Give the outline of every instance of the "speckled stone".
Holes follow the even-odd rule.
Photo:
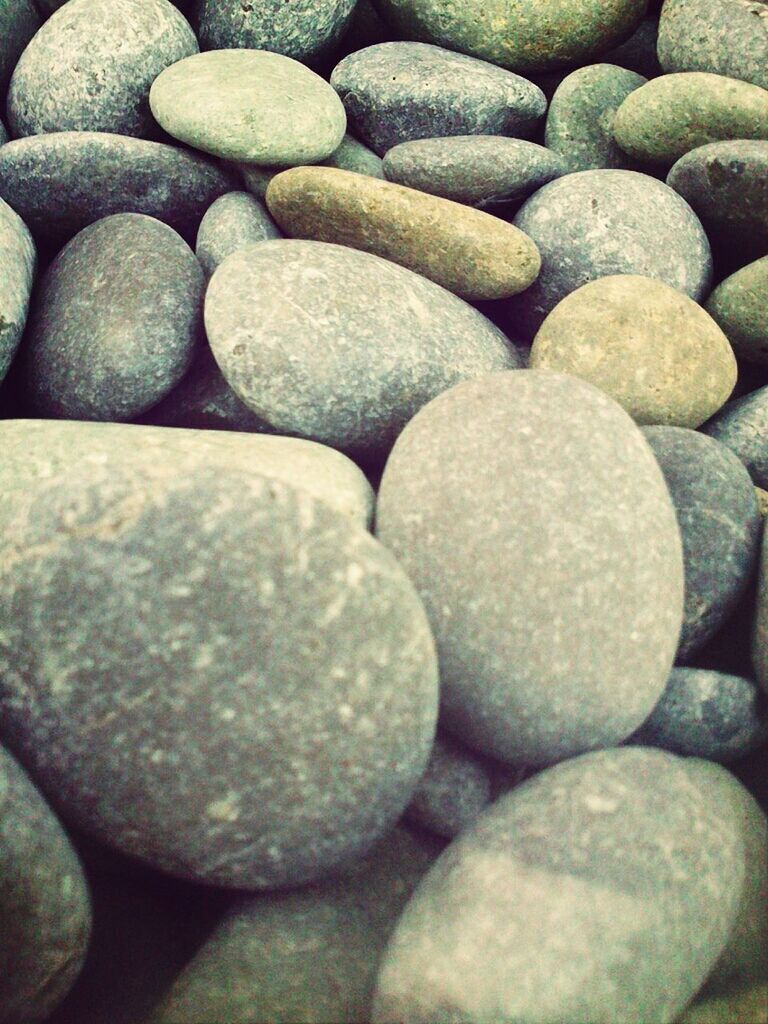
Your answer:
[[[486,761],[479,758],[473,751],[446,735],[438,734],[425,772],[405,812],[406,819],[442,837],[452,839],[470,826],[492,800],[491,772]]]
[[[384,159],[384,173],[389,181],[471,206],[493,211],[505,204],[523,199],[550,181],[566,173],[566,164],[561,156],[535,143],[499,136],[470,135],[416,140],[398,145],[389,150]]]
[[[722,805],[683,760],[661,751],[625,748],[587,754],[546,770],[500,799],[441,855],[417,888],[392,936],[379,973],[373,1019],[376,1024],[508,1020],[517,1022],[609,1020],[661,1024],[672,1021],[698,990],[725,945],[735,921],[744,884],[745,853],[735,808]]]
[[[5,91],[16,63],[29,42],[40,27],[40,18],[31,0],[0,0],[0,98],[4,96]]]
[[[214,355],[228,383],[243,402],[278,431],[311,438],[359,455],[378,456],[385,454],[402,428],[424,404],[462,379],[519,366],[519,356],[503,334],[480,313],[433,282],[377,256],[336,245],[312,241],[278,240],[255,245],[230,256],[212,276],[205,302],[205,326]]]
[[[168,68],[154,80],[150,93],[150,106],[157,121],[173,137],[198,149],[229,160],[268,165],[285,165],[315,162],[326,158],[338,147],[345,133],[346,117],[343,106],[333,89],[313,71],[291,58],[266,51],[239,49],[235,50],[217,50],[195,55]]]
[[[481,17],[473,0],[375,0],[375,5],[390,23],[407,38],[421,39],[467,53],[521,73],[546,71],[584,61],[626,39],[634,30],[645,12],[646,0],[566,0],[555,5],[532,0],[511,4],[506,0],[491,0],[483,6]]]
[[[737,363],[726,336],[708,314],[688,296],[660,281],[636,275],[616,275],[599,278],[570,293],[547,316],[535,337],[529,363],[531,368],[548,369],[580,377],[612,396],[640,424],[657,424],[696,428],[719,410],[730,396],[737,379]]]
[[[91,916],[88,892],[80,864],[60,824],[17,762],[4,748],[0,747],[0,874],[0,1019],[5,1024],[34,1024],[44,1021],[72,986],[83,964],[90,932]]]
[[[738,357],[748,362],[768,365],[768,256],[744,267],[719,284],[706,301],[706,309],[726,334]]]
[[[243,192],[232,192],[222,196],[211,205],[203,217],[197,235],[196,254],[208,278],[227,256],[249,245],[281,237],[281,233],[264,206],[252,196]]]
[[[618,46],[600,54],[601,61],[627,69],[646,78],[654,78],[662,73],[657,54],[658,16],[652,15],[643,19],[636,30],[625,42]]]
[[[372,536],[303,491],[266,477],[216,467],[200,457],[194,467],[148,470],[129,457],[123,464],[85,459],[73,476],[54,475],[5,497],[0,602],[4,626],[2,656],[2,733],[65,819],[94,837],[165,872],[224,887],[271,889],[312,881],[360,857],[396,822],[424,770],[433,740],[438,696],[434,646],[422,607],[401,567]],[[14,462],[5,455],[2,484],[5,495],[14,476]]]
[[[152,82],[164,68],[198,51],[197,41],[187,21],[168,0],[70,0],[41,27],[19,61],[11,81],[8,96],[9,128],[15,137],[62,131],[100,131],[143,137],[158,134],[147,101]]]
[[[583,751],[620,742],[644,721],[662,692],[673,661],[682,616],[683,570],[681,543],[674,511],[658,465],[638,428],[614,401],[578,379],[543,371],[526,370],[489,376],[459,385],[428,404],[403,430],[386,465],[377,501],[377,534],[402,563],[422,597],[436,637],[441,671],[441,707],[444,725],[466,744],[502,761],[542,766]]]
[[[532,287],[506,304],[511,335],[530,342],[546,316],[568,293],[600,277],[618,274],[632,274],[658,279],[698,301],[708,292],[712,270],[709,242],[699,221],[686,202],[663,183],[638,172],[618,169],[602,169],[573,173],[548,184],[525,202],[513,222],[534,240],[542,256],[542,272]]]
[[[0,291],[0,382],[4,379],[21,340],[26,323],[31,293],[34,280],[37,260],[35,246],[27,226],[8,204],[0,199],[0,280],[2,284]]]
[[[768,692],[768,543],[765,539],[766,535],[764,530],[760,561],[758,587],[758,593],[753,635],[752,656],[758,680]]]
[[[768,88],[768,11],[764,0],[666,0],[659,25],[658,55],[665,72],[710,72],[746,81],[763,88]]]
[[[118,214],[96,222],[75,236],[49,267],[33,300],[22,362],[22,386],[33,411],[60,418],[105,420],[130,419],[162,399],[180,381],[190,366],[200,334],[204,276],[193,253],[177,233],[156,219],[137,214]]]
[[[545,142],[549,148],[560,154],[571,172],[600,168],[616,168],[633,169],[637,164],[616,145],[613,136],[613,124],[616,112],[627,96],[648,81],[643,76],[611,64],[602,63],[578,69],[567,76],[557,89],[551,101],[546,121]]]
[[[215,199],[236,187],[236,179],[201,155],[169,145],[108,133],[86,132],[58,132],[15,140],[0,151],[0,194],[24,218],[41,247],[55,251],[86,226],[108,215],[128,212],[145,214],[164,221],[192,242],[203,213]]]
[[[529,138],[546,111],[546,100],[540,89],[527,80],[486,62],[431,45],[415,42],[385,42],[348,55],[334,69],[330,81],[343,101],[352,131],[382,157],[394,145],[417,139],[470,134],[508,135]]]
[[[384,179],[383,163],[381,158],[347,132],[338,147],[328,158],[320,162],[325,166],[346,170],[376,178]]]
[[[272,179],[265,196],[269,211],[288,236],[338,244],[371,253],[410,269],[466,299],[502,299],[521,292],[535,280],[542,263],[533,241],[512,225],[489,214],[397,184],[334,168],[296,167]]]
[[[729,403],[701,428],[703,432],[719,441],[734,452],[746,467],[754,483],[758,486],[768,489],[768,387],[763,387]]]

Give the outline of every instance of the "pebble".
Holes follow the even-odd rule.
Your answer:
[[[563,298],[579,287],[602,276],[629,273],[659,280],[699,301],[709,291],[712,269],[710,245],[699,221],[686,202],[663,183],[639,173],[620,169],[600,169],[570,174],[546,185],[524,203],[513,222],[536,243],[542,258],[542,271],[533,286],[506,303],[506,315],[511,335],[530,342],[544,319]]]
[[[755,614],[752,648],[752,658],[758,681],[766,692],[768,689],[768,543],[766,543],[764,533],[760,559],[758,582],[758,593]]]
[[[633,158],[662,167],[669,167],[688,152],[706,144],[733,139],[768,139],[768,91],[743,81],[703,72],[687,72],[660,76],[629,94],[617,111],[614,122],[614,137],[619,146]]]
[[[181,142],[227,160],[268,165],[288,165],[324,160],[338,147],[345,133],[346,116],[339,98],[326,82],[307,67],[288,57],[262,50],[235,49],[210,51],[179,61],[159,75],[152,85],[149,100],[153,115],[166,131]]]
[[[227,256],[249,245],[281,237],[281,232],[262,203],[247,193],[234,191],[221,196],[209,207],[201,221],[196,240],[196,254],[205,273],[209,278]]]
[[[492,800],[492,774],[487,763],[468,748],[446,735],[437,734],[427,768],[405,812],[406,819],[442,837],[452,839],[471,825]]]
[[[0,292],[0,382],[5,377],[22,338],[26,322],[37,261],[35,246],[27,226],[8,204],[0,199],[0,278],[2,285]]]
[[[736,920],[744,887],[745,851],[737,810],[710,793],[708,773],[697,777],[688,762],[661,751],[625,747],[586,754],[545,770],[496,802],[475,824],[444,851],[416,889],[390,940],[379,972],[373,1018],[375,1024],[406,1020],[410,1022],[511,1020],[524,1024],[547,1020],[672,1022],[694,996],[724,948]]]
[[[478,210],[386,181],[333,168],[296,167],[272,179],[265,198],[270,212],[285,233],[294,237],[344,245],[380,256],[426,277],[467,300],[505,298],[526,289],[535,279],[541,266],[538,250],[531,240],[511,224]]]
[[[746,467],[754,483],[758,486],[768,489],[768,387],[762,387],[725,405],[722,410],[701,428],[704,433],[714,438],[733,451]]]
[[[9,140],[6,128],[0,119],[0,146],[5,145]]]
[[[762,518],[768,517],[768,491],[756,486],[755,490],[760,511]]]
[[[570,172],[602,168],[637,169],[636,163],[619,148],[613,137],[613,125],[616,112],[628,95],[646,83],[647,79],[633,72],[611,64],[602,63],[577,69],[564,78],[552,97],[546,121],[545,144],[552,150],[560,154]]]
[[[91,915],[88,891],[79,861],[57,819],[15,759],[0,746],[0,796],[2,800],[2,815],[0,819],[0,870],[3,880],[0,902],[0,1018],[6,1024],[43,1022],[67,993],[78,976],[86,954],[91,924]]]
[[[190,366],[200,335],[204,277],[194,254],[176,232],[158,220],[138,214],[118,214],[98,221],[75,236],[49,267],[32,304],[27,335],[22,356],[23,390],[33,410],[42,415],[71,419],[124,420],[140,414],[167,395]]]
[[[685,567],[685,608],[677,659],[685,662],[713,636],[734,611],[756,572],[762,523],[753,484],[742,462],[725,445],[696,431],[666,426],[655,426],[643,431],[665,477],[682,535]]]
[[[425,278],[377,256],[324,242],[278,240],[255,245],[230,256],[212,277],[205,299],[205,323],[209,341],[224,377],[240,399],[278,431],[308,437],[363,457],[381,457],[421,406],[460,380],[520,365],[516,350],[490,321],[460,299]]]
[[[768,364],[768,305],[765,300],[768,295],[768,255],[744,267],[720,283],[711,294],[706,303],[706,309],[725,333],[737,356],[749,363]]]
[[[98,131],[142,137],[158,134],[147,103],[150,87],[157,75],[169,65],[198,51],[197,41],[185,17],[167,0],[71,0],[42,25],[15,67],[8,94],[9,127],[14,137],[64,131]]]
[[[469,135],[415,140],[399,144],[388,151],[383,161],[384,173],[389,181],[494,213],[507,204],[522,200],[544,185],[566,173],[567,167],[564,158],[551,150],[531,142],[499,136]]]
[[[484,61],[420,42],[385,42],[348,55],[334,69],[330,81],[343,101],[351,128],[358,137],[381,156],[397,144],[417,139],[472,134],[530,137],[546,111],[546,100],[541,90],[527,80]]]
[[[423,599],[437,643],[441,673],[441,708],[444,726],[470,747],[503,761],[539,767],[596,747],[617,745],[645,720],[663,691],[672,663],[682,618],[683,574],[681,543],[674,511],[657,462],[638,428],[614,401],[581,380],[545,371],[527,370],[488,376],[456,386],[422,409],[400,435],[385,468],[376,506],[377,534],[402,563]]]
[[[0,98],[4,97],[9,80],[21,54],[40,27],[40,18],[31,0],[4,0],[0,7]]]

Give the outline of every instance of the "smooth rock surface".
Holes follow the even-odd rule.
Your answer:
[[[6,88],[18,59],[40,26],[40,18],[31,0],[0,0],[0,98],[4,97]]]
[[[492,778],[488,763],[481,759],[472,751],[449,736],[438,734],[425,772],[404,814],[408,820],[440,836],[451,839],[469,827],[492,800]]]
[[[752,649],[752,658],[758,680],[761,684],[764,690],[768,691],[768,543],[765,539],[766,535],[764,530],[761,551],[758,582],[758,591],[755,615]]]
[[[329,157],[322,161],[322,165],[363,174],[382,179],[385,177],[381,158],[347,132],[337,148]]]
[[[0,200],[0,280],[2,284],[0,291],[0,382],[5,377],[21,340],[26,323],[37,260],[35,246],[26,224],[6,202]]]
[[[727,336],[737,356],[750,363],[768,365],[768,279],[768,256],[744,267],[720,283],[711,294],[706,303],[706,309]]]
[[[470,746],[505,762],[542,766],[587,750],[619,743],[643,722],[661,695],[672,664],[682,617],[683,573],[681,543],[674,512],[661,472],[639,429],[614,401],[580,380],[544,371],[527,370],[490,376],[458,385],[429,404],[405,427],[387,462],[377,500],[377,534],[401,561],[423,599],[437,642],[441,674],[441,708],[444,726]]]
[[[546,111],[546,100],[540,89],[527,80],[486,62],[434,46],[416,42],[385,42],[348,55],[334,69],[330,81],[343,101],[351,128],[358,137],[381,156],[397,144],[417,139],[470,134],[506,135],[529,138]]]
[[[729,403],[701,428],[704,433],[714,438],[733,451],[746,467],[753,481],[757,486],[768,488],[768,387],[763,387]]]
[[[209,208],[202,219],[197,235],[196,254],[208,278],[226,257],[248,245],[281,237],[281,233],[264,206],[252,196],[243,192],[230,192],[216,200]]]

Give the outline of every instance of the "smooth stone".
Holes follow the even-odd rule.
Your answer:
[[[768,692],[768,544],[764,530],[761,550],[758,580],[758,592],[755,613],[752,641],[752,658],[758,681],[762,686],[764,690]]]
[[[701,428],[704,433],[714,438],[733,451],[746,467],[754,483],[758,486],[768,489],[768,387],[763,387],[725,405],[722,410]]]
[[[35,276],[37,258],[35,246],[26,224],[8,204],[0,199],[0,280],[2,284],[0,291],[0,382],[4,379],[20,343],[27,319],[31,294]]]
[[[658,57],[665,72],[710,72],[749,82],[768,89],[768,12],[763,0],[667,0],[659,21]]]
[[[601,277],[568,294],[548,315],[534,338],[529,365],[535,369],[547,369],[580,377],[612,396],[638,423],[696,428],[725,405],[737,380],[737,363],[726,336],[708,314],[688,296],[658,280],[630,274]]]
[[[542,270],[533,287],[504,304],[512,335],[530,343],[547,315],[566,296],[581,286],[600,277],[619,274],[639,275],[659,280],[699,301],[708,292],[712,271],[711,250],[702,226],[690,207],[669,186],[646,175],[622,169],[602,169],[572,173],[543,187],[526,202],[514,218],[514,223],[535,242],[542,256]]]
[[[645,12],[646,0],[566,0],[554,6],[537,0],[525,0],[510,5],[509,0],[491,0],[483,6],[481,17],[473,0],[374,0],[375,5],[389,23],[406,37],[421,39],[475,56],[520,73],[540,72],[584,62],[626,39],[634,31]]]
[[[530,137],[546,111],[546,100],[541,90],[530,82],[490,63],[424,43],[406,41],[381,43],[349,55],[336,66],[330,80],[344,103],[351,128],[359,138],[381,156],[397,144],[417,139],[472,134]]]
[[[755,491],[762,519],[768,517],[768,491],[756,486]]]
[[[479,210],[386,181],[333,168],[295,167],[274,178],[267,187],[266,202],[272,216],[288,236],[343,245],[373,254],[414,271],[466,299],[503,299],[524,290],[534,281],[542,264],[535,244],[514,226]]]
[[[442,837],[452,839],[471,825],[491,801],[492,793],[491,774],[487,764],[472,751],[448,736],[438,734],[425,772],[405,812],[406,819]]]
[[[734,611],[756,572],[762,523],[752,481],[743,464],[733,452],[713,438],[693,430],[664,426],[645,428],[643,432],[660,466],[670,493],[682,535],[685,571],[685,607],[677,660],[686,661],[713,636]]]
[[[204,276],[193,252],[175,231],[156,219],[128,212],[99,220],[75,236],[50,265],[33,300],[21,363],[22,387],[33,411],[49,417],[92,420],[129,419],[147,410],[169,393],[189,368],[200,337]]]
[[[377,1024],[406,1020],[415,1024],[435,1024],[439,1021],[615,1021],[669,1024],[696,993],[722,951],[737,918],[745,874],[745,846],[735,807],[725,805],[707,788],[708,776],[696,777],[686,761],[661,751],[624,747],[584,755],[543,771],[497,801],[471,828],[451,844],[421,881],[391,937],[379,974],[373,1020]]]
[[[201,221],[196,240],[196,254],[205,273],[209,278],[227,256],[243,248],[256,243],[282,237],[281,232],[262,203],[249,194],[242,192],[231,192],[220,197],[209,207]]]
[[[601,168],[634,169],[637,165],[616,144],[613,137],[613,125],[616,112],[628,95],[648,81],[643,76],[610,64],[602,63],[581,68],[568,75],[558,87],[551,101],[546,121],[545,144],[552,150],[560,154],[570,172]]]
[[[265,476],[247,475],[198,456],[197,463],[148,471],[130,455],[123,463],[117,455],[108,463],[86,459],[75,476],[54,476],[14,491],[6,506],[0,600],[4,625],[2,717],[4,736],[65,819],[91,836],[162,871],[208,884],[241,889],[273,889],[309,882],[358,859],[393,826],[405,807],[426,765],[435,732],[438,692],[434,645],[421,604],[402,569],[375,538],[309,494]],[[14,461],[5,456],[3,492],[13,486]]]
[[[388,451],[400,431],[424,404],[460,380],[520,365],[517,352],[498,328],[459,298],[425,278],[379,257],[341,246],[311,241],[279,240],[259,244],[231,255],[213,275],[205,299],[205,323],[210,345],[224,377],[243,403],[278,431],[308,437],[361,456],[380,457]]]
[[[624,43],[599,55],[602,62],[618,66],[634,72],[647,79],[656,77],[662,73],[657,54],[657,40],[659,21],[658,16],[652,15],[643,19],[634,33]]]
[[[70,0],[44,23],[20,58],[11,80],[8,96],[9,128],[14,137],[65,131],[107,132],[141,137],[158,135],[150,110],[148,100],[151,84],[164,68],[198,51],[197,41],[188,22],[168,0]]]
[[[709,296],[705,307],[727,336],[737,356],[747,362],[768,365],[768,273],[768,255],[744,267],[720,283]]]
[[[0,98],[4,97],[6,88],[20,56],[28,44],[40,27],[40,18],[34,5],[28,0],[0,0]]]
[[[209,51],[180,61],[160,74],[153,83],[149,99],[153,115],[170,135],[189,145],[222,158],[239,162],[272,165],[311,163],[327,158],[339,145],[345,133],[346,117],[343,106],[333,89],[318,75],[297,61],[277,53],[245,49]]]
[[[2,878],[0,897],[0,1018],[5,1024],[36,1024],[45,1020],[75,982],[85,959],[91,924],[89,894],[79,861],[61,825],[19,764],[4,748],[0,747],[0,798],[2,805],[0,820],[0,871]]]
[[[675,653],[683,608],[683,568],[681,542],[674,510],[659,467],[639,429],[614,401],[581,380],[545,371],[528,370],[483,377],[457,385],[422,409],[399,436],[385,468],[377,500],[377,534],[399,559],[424,601],[437,643],[441,674],[442,724],[469,746],[505,762],[539,767],[587,750],[620,743],[646,719],[663,691]]]
[[[0,146],[5,145],[9,140],[8,134],[2,121],[0,119]]]
[[[686,72],[659,76],[628,95],[615,114],[613,129],[616,143],[634,159],[661,167],[669,167],[691,150],[715,142],[733,139],[768,140],[768,90],[738,80],[703,72]]]
[[[565,161],[560,155],[532,142],[499,136],[468,135],[416,140],[395,146],[386,153],[383,164],[386,178],[401,185],[492,212],[501,205],[523,199],[544,185],[568,172]]]

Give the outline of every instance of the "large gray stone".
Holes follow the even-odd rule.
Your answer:
[[[25,327],[37,261],[35,245],[25,223],[6,202],[0,200],[0,289],[0,382],[5,376],[21,340]]]
[[[196,244],[196,254],[208,278],[226,257],[248,245],[281,237],[281,233],[263,204],[246,192],[232,192],[218,198],[206,212],[200,224]]]

